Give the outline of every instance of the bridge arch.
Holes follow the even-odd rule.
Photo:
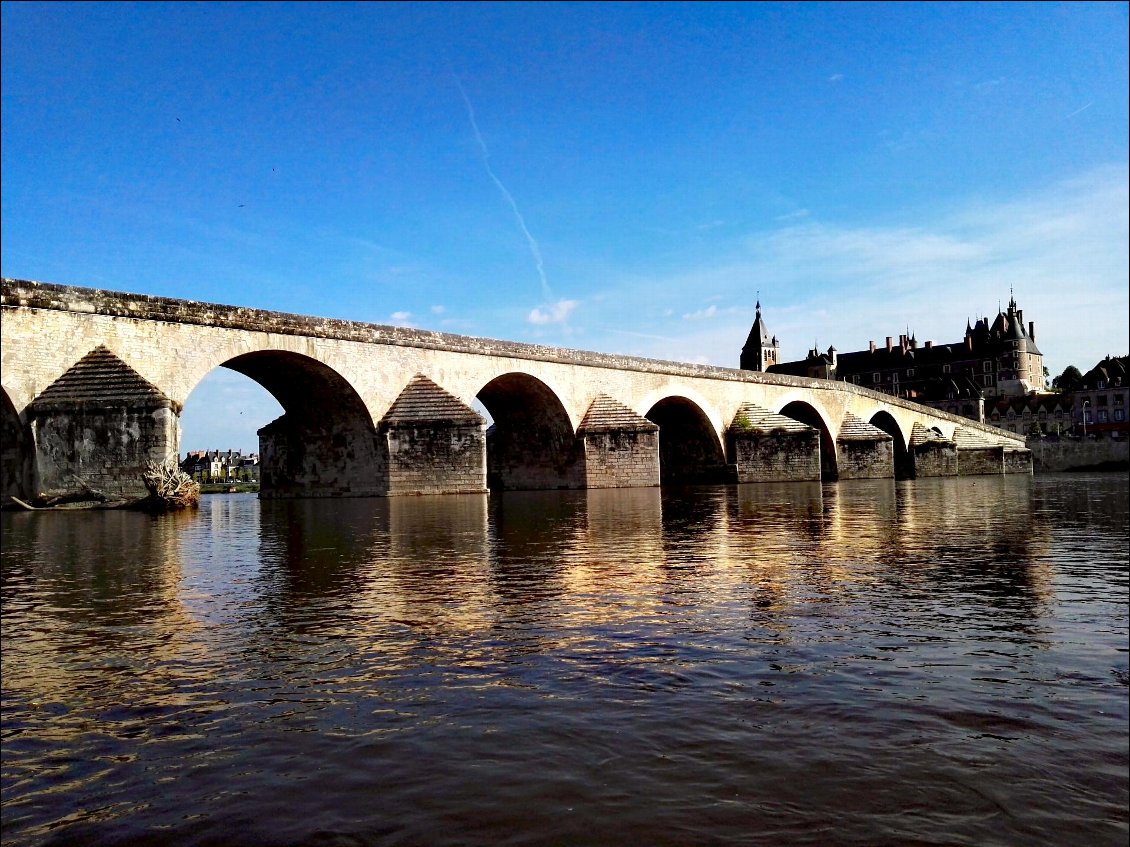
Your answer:
[[[34,497],[34,443],[30,427],[17,412],[9,391],[5,386],[0,392],[3,396],[0,400],[0,487],[3,505],[7,505],[11,496],[27,501]]]
[[[913,478],[914,472],[908,449],[908,441],[897,421],[891,413],[885,410],[881,410],[872,415],[869,421],[870,424],[892,436],[893,440],[893,450],[894,470],[896,479],[908,479]]]
[[[725,460],[723,446],[714,425],[700,406],[689,398],[677,395],[664,398],[653,404],[644,417],[659,426],[660,484],[676,484],[718,482],[725,480]]]
[[[283,409],[283,415],[259,429],[261,494],[264,499],[298,497],[339,496],[369,496],[387,493],[387,446],[378,439],[375,424],[366,404],[350,382],[335,369],[315,358],[286,350],[261,350],[237,355],[218,364],[253,380],[271,394]]]
[[[791,418],[819,430],[820,434],[820,445],[821,479],[826,480],[836,480],[838,476],[838,460],[835,440],[831,428],[817,408],[807,402],[799,400],[795,400],[785,404],[777,413],[783,416]]]
[[[487,432],[487,483],[491,489],[525,490],[581,488],[585,486],[584,456],[567,410],[556,392],[540,379],[525,373],[509,372],[493,378],[477,392],[476,397],[487,410],[494,422]]]

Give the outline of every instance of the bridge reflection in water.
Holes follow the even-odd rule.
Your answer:
[[[207,496],[199,512],[152,518],[130,512],[3,514],[5,840],[15,843],[309,844],[684,843],[791,844],[928,843],[1119,844],[1127,827],[1127,487],[1124,477],[1001,477],[889,480],[374,499],[259,501],[248,495]]]

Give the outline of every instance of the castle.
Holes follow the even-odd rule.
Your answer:
[[[963,341],[940,345],[928,340],[921,347],[913,334],[901,334],[896,345],[890,335],[882,347],[872,341],[867,350],[841,354],[832,346],[825,353],[813,348],[802,361],[781,362],[778,339],[768,335],[758,300],[755,321],[740,356],[741,369],[850,382],[984,422],[984,401],[1031,394],[1044,388],[1043,355],[1036,346],[1034,321],[1025,325],[1023,312],[1011,296],[1007,309],[991,320],[985,317],[967,325]]]

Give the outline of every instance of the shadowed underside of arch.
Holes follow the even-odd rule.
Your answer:
[[[0,448],[2,472],[2,503],[7,504],[12,496],[28,501],[32,498],[34,491],[33,471],[34,467],[34,448],[30,427],[21,420],[7,391],[3,390],[0,405]]]
[[[585,487],[584,453],[577,439],[565,408],[554,392],[543,382],[527,374],[511,373],[496,377],[480,390],[477,396],[495,421],[487,432],[487,485],[494,490],[572,489]]]
[[[222,364],[262,385],[282,406],[285,414],[260,429],[261,495],[264,499],[297,497],[386,495],[387,491],[387,449],[380,441],[367,407],[347,380],[327,365],[300,354],[276,351],[262,351],[241,355]]]
[[[692,401],[683,397],[668,397],[655,404],[644,417],[659,426],[660,484],[714,483],[727,481],[725,458],[722,446],[706,414]]]
[[[896,421],[890,413],[885,411],[880,411],[871,417],[869,423],[892,437],[893,445],[894,470],[896,479],[908,479],[913,478],[914,474],[913,464],[908,451],[908,446]]]
[[[780,410],[779,414],[793,419],[819,430],[820,434],[820,450],[821,478],[826,481],[838,479],[838,470],[835,444],[827,424],[813,406],[801,401],[793,401]]]

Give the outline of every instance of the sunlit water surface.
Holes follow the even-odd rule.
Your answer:
[[[916,845],[1121,845],[1128,836],[1128,482],[1121,474],[867,482],[263,503],[251,495],[206,496],[198,512],[157,517],[121,512],[3,514],[3,844],[320,845]]]

